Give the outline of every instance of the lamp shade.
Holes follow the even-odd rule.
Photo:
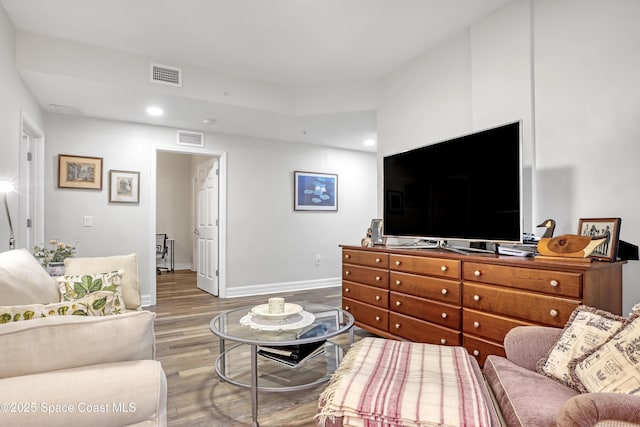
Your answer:
[[[6,193],[14,191],[14,187],[13,184],[8,181],[0,181],[0,193]]]

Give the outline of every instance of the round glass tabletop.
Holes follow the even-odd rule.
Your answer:
[[[291,324],[296,324],[291,319],[271,320],[267,322],[269,329],[277,329],[277,322],[282,322],[283,329],[273,330],[265,330],[246,323],[246,316],[251,313],[252,306],[231,310],[220,314],[211,321],[210,328],[213,333],[221,338],[243,343],[259,345],[293,345],[320,341],[349,331],[354,322],[353,316],[342,309],[320,304],[308,303],[298,303],[303,309],[303,314],[309,321],[298,327],[290,328]]]

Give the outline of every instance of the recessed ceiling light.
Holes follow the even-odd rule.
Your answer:
[[[368,140],[364,140],[363,143],[366,146],[371,146],[375,145],[375,141],[372,139],[366,139]]]
[[[147,114],[151,115],[152,116],[159,116],[163,115],[163,111],[162,109],[158,107],[153,106],[147,108]]]

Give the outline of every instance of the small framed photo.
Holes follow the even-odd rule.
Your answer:
[[[139,203],[139,195],[140,183],[139,178],[140,172],[113,170],[109,170],[109,202],[114,203]]]
[[[98,157],[87,157],[71,155],[67,155],[59,154],[58,177],[58,188],[88,189],[93,189],[102,190],[102,167],[103,159]]]
[[[580,218],[579,223],[578,234],[584,236],[592,236],[590,237],[602,236],[606,238],[605,242],[598,246],[589,257],[600,260],[612,262],[616,261],[619,243],[619,238],[621,218]]]
[[[338,211],[338,175],[336,174],[294,171],[294,210],[299,211]]]
[[[370,228],[371,238],[373,245],[385,245],[385,240],[383,236],[383,230],[382,226],[383,224],[382,219],[372,219]]]

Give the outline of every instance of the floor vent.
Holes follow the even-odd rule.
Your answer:
[[[150,66],[150,81],[156,83],[174,86],[178,87],[182,87],[182,76],[181,69],[179,68],[159,64],[151,63]]]
[[[184,145],[196,147],[204,147],[204,134],[196,132],[180,130],[177,133],[177,143],[180,145]]]

